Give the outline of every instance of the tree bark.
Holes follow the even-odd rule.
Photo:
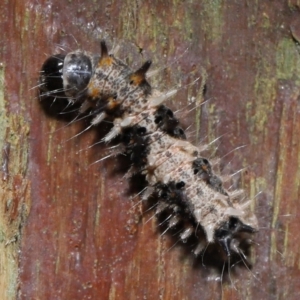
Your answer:
[[[35,0],[0,2],[2,38],[0,48],[0,147],[2,151],[0,191],[0,289],[1,299],[284,299],[297,299],[300,292],[299,277],[299,250],[300,232],[298,228],[300,162],[299,149],[300,112],[299,105],[300,83],[299,69],[300,63],[300,2],[295,0],[250,0],[132,1],[99,1]],[[106,128],[99,127],[74,137],[89,124],[85,121],[69,123],[46,114],[39,103],[37,84],[40,69],[47,56],[60,51],[68,52],[78,48],[98,53],[100,38],[105,38],[113,49],[120,47],[118,55],[135,68],[150,57],[153,61],[153,68],[159,68],[159,73],[149,81],[162,90],[180,87],[178,93],[168,104],[179,111],[180,118],[189,131],[189,138],[197,144],[212,142],[211,152],[213,156],[222,158],[220,166],[222,173],[244,170],[234,177],[234,187],[244,188],[253,200],[253,208],[259,220],[260,230],[255,236],[251,259],[253,267],[250,272],[241,262],[227,279],[217,270],[194,258],[184,245],[175,245],[171,235],[162,235],[157,223],[151,212],[144,212],[139,197],[131,192],[118,158],[112,158],[93,164],[108,154],[106,145],[101,144],[86,149],[100,139]]]

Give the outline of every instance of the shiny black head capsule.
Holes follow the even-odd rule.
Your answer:
[[[64,62],[63,71],[63,84],[65,93],[68,97],[77,98],[78,93],[84,90],[87,86],[90,80],[92,73],[92,63],[90,57],[84,53],[80,51],[76,51],[68,54],[65,58]]]
[[[84,90],[88,84],[90,80],[92,72],[92,63],[90,57],[81,51],[75,51],[77,52],[72,52],[66,55],[60,54],[49,57],[44,63],[41,70],[40,81],[41,96],[45,97],[50,96],[54,97],[59,96],[75,101],[79,92]]]
[[[41,72],[40,79],[40,87],[41,95],[44,96],[55,96],[61,94],[63,94],[63,70],[65,55],[61,54],[60,54],[49,57],[43,64],[40,74]]]

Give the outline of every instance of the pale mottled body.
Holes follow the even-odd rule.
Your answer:
[[[91,108],[95,116],[91,124],[97,124],[108,117],[113,119],[114,126],[104,139],[107,143],[119,135],[124,137],[126,150],[130,155],[132,163],[136,170],[145,176],[148,183],[147,191],[143,194],[146,198],[154,194],[158,197],[157,213],[168,210],[170,214],[169,227],[174,227],[183,219],[181,239],[188,239],[200,226],[204,230],[208,243],[220,242],[228,256],[232,252],[239,252],[236,248],[236,240],[241,232],[253,233],[258,227],[257,220],[250,208],[250,199],[239,203],[238,196],[231,194],[223,188],[221,180],[215,175],[210,162],[201,155],[199,149],[186,140],[184,132],[170,110],[161,104],[174,92],[164,93],[152,89],[144,77],[151,63],[147,62],[138,70],[134,72],[120,60],[107,53],[106,45],[102,42],[102,54],[98,61],[89,54],[78,51],[67,55],[65,61],[70,61],[69,56],[88,57],[91,65],[90,72],[90,78],[85,88],[71,94],[73,102],[82,102],[81,112]],[[70,79],[63,73],[63,88],[66,90],[70,89]],[[200,245],[195,252],[200,253]],[[199,245],[203,244],[199,240]]]

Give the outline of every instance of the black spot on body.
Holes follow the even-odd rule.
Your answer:
[[[219,192],[226,196],[228,195],[224,189],[222,185],[222,182],[220,178],[215,175],[212,171],[212,169],[211,165],[207,159],[202,157],[195,159],[192,164],[192,167],[194,171],[194,174],[199,177],[213,188],[214,190]]]
[[[240,234],[247,233],[251,233],[249,234],[255,233],[255,229],[243,223],[236,217],[230,217],[228,221],[224,222],[216,231],[215,234],[215,238],[220,244],[227,256],[230,257],[233,253],[237,253],[238,249],[232,247],[231,243],[233,239],[237,238]]]
[[[155,122],[159,128],[163,131],[167,133],[171,136],[176,138],[185,140],[186,136],[183,129],[179,126],[179,121],[176,117],[175,119],[173,112],[167,107],[163,105],[160,105],[155,113]]]
[[[122,136],[122,140],[126,147],[125,155],[128,156],[132,164],[137,167],[142,168],[145,164],[147,160],[148,151],[148,145],[149,143],[147,135],[146,136],[147,131],[145,127],[138,126],[134,126],[123,130]]]

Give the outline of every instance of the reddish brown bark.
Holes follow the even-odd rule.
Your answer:
[[[84,1],[41,1],[28,0],[0,3],[2,42],[0,48],[1,69],[0,122],[0,145],[3,150],[8,142],[11,146],[8,156],[3,155],[2,162],[8,159],[8,177],[1,183],[1,269],[1,299],[220,299],[296,299],[300,292],[298,211],[299,207],[299,89],[300,85],[299,68],[300,4],[296,1],[268,0],[252,1],[148,1]],[[98,52],[98,40],[104,31],[121,46],[120,55],[124,57],[123,49],[139,47],[149,52],[155,67],[168,66],[151,81],[162,89],[180,85],[185,86],[200,77],[199,81],[181,90],[170,104],[174,108],[184,108],[185,112],[194,106],[187,107],[188,99],[195,97],[197,103],[209,100],[202,108],[185,115],[184,124],[191,125],[192,138],[209,142],[221,136],[219,143],[214,144],[217,157],[222,157],[238,146],[247,146],[224,157],[222,163],[226,170],[233,172],[247,167],[236,186],[243,186],[254,200],[253,208],[258,216],[261,229],[255,237],[252,256],[253,268],[251,272],[242,267],[238,267],[231,281],[219,282],[220,273],[194,262],[183,246],[176,246],[170,250],[174,241],[169,235],[161,237],[155,221],[145,222],[151,217],[151,213],[142,216],[139,198],[130,192],[123,172],[115,171],[119,165],[115,158],[90,166],[92,162],[105,156],[106,146],[99,145],[86,151],[80,151],[100,139],[96,129],[67,141],[85,127],[84,122],[66,126],[65,122],[47,116],[39,105],[36,87],[39,69],[46,57],[54,52],[59,44],[69,51],[78,47]],[[203,97],[201,85],[206,77],[206,92]]]

